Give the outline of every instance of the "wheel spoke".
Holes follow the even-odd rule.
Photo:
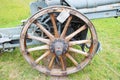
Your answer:
[[[54,14],[52,14],[54,13],[50,14],[50,17],[53,25],[55,36],[56,37],[58,38],[59,36],[56,23]]]
[[[69,46],[72,46],[77,44],[90,43],[92,41],[90,40],[79,40],[77,41],[71,41],[69,42]]]
[[[88,53],[86,52],[84,52],[80,50],[73,48],[71,48],[70,46],[69,51],[81,54],[87,56],[88,56]]]
[[[66,56],[73,62],[75,66],[78,66],[78,62],[68,53],[66,53]]]
[[[51,69],[53,65],[55,57],[55,55],[53,55],[51,60],[50,61],[50,62],[48,66],[49,69]]]
[[[64,38],[66,34],[67,30],[72,19],[72,17],[71,15],[68,19],[66,24],[60,37],[60,38]]]
[[[62,56],[58,57],[60,58],[62,69],[64,72],[66,69],[65,64]]]
[[[28,34],[27,37],[27,38],[32,39],[34,39],[42,42],[48,44],[50,43],[50,40],[48,39],[43,39],[45,38],[33,36]]]
[[[47,45],[42,45],[44,46],[40,46],[32,48],[27,49],[28,52],[30,52],[38,50],[44,50],[49,49],[49,46]]]
[[[38,58],[35,62],[38,64],[40,60],[41,60],[50,54],[50,51],[48,51],[46,52]]]
[[[47,35],[51,40],[54,40],[54,36],[42,26],[39,22],[35,21],[34,23]]]
[[[86,25],[84,25],[78,29],[74,32],[66,37],[65,40],[68,41],[74,37],[76,35],[87,28]]]

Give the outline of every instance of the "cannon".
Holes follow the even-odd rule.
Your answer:
[[[21,52],[24,57],[29,64],[35,69],[39,71],[48,75],[58,76],[62,76],[71,74],[77,72],[87,66],[94,56],[97,51],[98,51],[100,43],[99,43],[96,31],[94,26],[90,20],[93,19],[97,18],[114,17],[119,17],[120,15],[120,0],[104,0],[100,1],[100,0],[95,1],[91,0],[84,0],[86,1],[80,0],[74,0],[76,1],[70,0],[39,0],[30,4],[31,14],[32,16],[28,19],[22,22],[24,23],[18,27],[14,28],[1,28],[0,31],[0,52],[8,51],[12,51],[16,47],[20,47]]]

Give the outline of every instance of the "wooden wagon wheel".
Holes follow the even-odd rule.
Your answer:
[[[93,25],[92,24],[84,15],[77,11],[68,7],[62,6],[53,6],[55,7],[50,7],[43,9],[42,9],[30,18],[28,20],[26,24],[23,28],[21,34],[20,41],[20,45],[21,51],[23,55],[29,64],[34,68],[41,72],[49,75],[60,76],[66,75],[77,72],[78,71],[82,69],[90,62],[94,55],[95,54],[98,42],[96,32]],[[59,15],[56,16],[55,14],[61,13],[65,10],[69,11],[69,16],[63,24],[64,24],[63,28],[61,32],[62,33],[58,33],[58,29],[57,22],[60,22],[55,18]],[[41,16],[46,15],[46,13],[50,17],[53,30],[54,31],[49,32],[38,20]],[[28,29],[30,28],[31,24],[33,24],[41,30],[47,36],[46,38],[38,36],[28,34]],[[73,40],[75,36],[76,36],[82,32],[82,31],[87,30],[88,28],[90,39],[83,39],[83,40],[78,38],[78,39]],[[43,43],[44,44],[40,45],[29,47],[26,42],[27,39],[36,40]],[[71,27],[75,30],[70,32],[69,31],[70,24],[71,26],[74,18],[76,19],[77,17],[79,24],[79,25],[73,26]],[[90,46],[88,50],[83,51],[78,45],[84,44],[88,44],[89,42]],[[56,62],[59,62],[59,64],[57,63]],[[57,65],[58,67],[55,66]],[[69,33],[68,35],[68,31]],[[33,53],[34,52],[36,53]],[[56,60],[57,58],[57,61]]]

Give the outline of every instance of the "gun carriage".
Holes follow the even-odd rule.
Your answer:
[[[4,28],[0,29],[0,50],[1,52],[14,50],[14,48],[20,46],[21,52],[29,64],[34,68],[43,73],[56,76],[62,76],[77,72],[78,71],[82,69],[91,61],[95,54],[98,50],[99,46],[100,43],[98,41],[97,34],[94,26],[90,20],[91,19],[99,18],[112,17],[116,17],[120,16],[120,0],[90,0],[60,0],[39,0],[30,4],[31,14],[32,15],[27,21],[23,21],[23,23],[21,26],[14,28]]]

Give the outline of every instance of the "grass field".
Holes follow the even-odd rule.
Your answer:
[[[21,24],[21,20],[24,19],[28,18],[30,14],[29,6],[29,2],[33,0],[0,0],[0,27],[13,27],[19,24]]]
[[[68,76],[69,80],[120,80],[120,17],[116,19],[114,18],[99,19],[93,20],[92,19],[93,24],[94,24],[97,31],[98,37],[102,45],[102,51],[101,51],[97,54],[95,56],[92,61],[85,69],[74,74],[72,74]],[[18,48],[14,50],[16,51],[11,52],[7,52],[0,56],[0,80],[49,80],[50,78],[49,76],[45,76],[45,75],[31,68],[31,67],[25,60],[21,54],[19,50],[19,48]],[[7,27],[13,27],[20,24],[20,21],[29,17],[30,16],[29,7],[29,2],[33,0],[1,0],[0,3],[0,28]]]

